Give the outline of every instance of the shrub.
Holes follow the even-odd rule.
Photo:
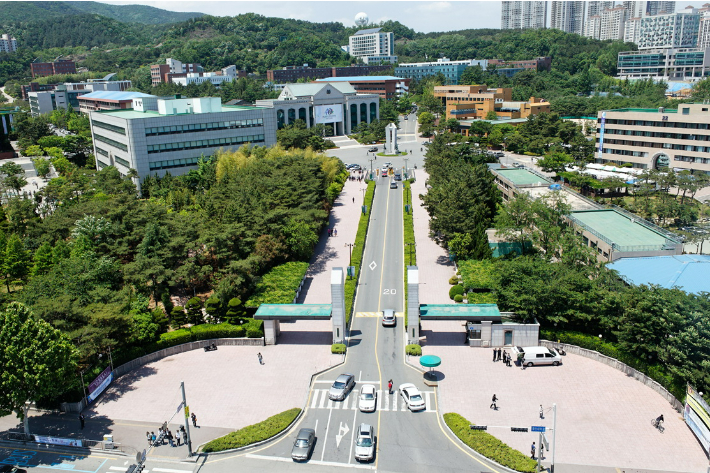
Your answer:
[[[458,262],[462,277],[462,283],[465,289],[494,289],[496,286],[496,282],[499,272],[499,265],[494,260],[467,260]]]
[[[343,354],[346,352],[346,348],[345,344],[337,343],[331,345],[331,353],[334,354]]]
[[[405,347],[406,353],[407,355],[416,356],[421,356],[422,354],[422,349],[420,345],[416,344],[410,344]]]
[[[454,297],[454,301],[457,303],[459,303],[463,302],[463,296],[460,294],[456,294]]]
[[[185,328],[161,334],[160,339],[158,343],[161,349],[190,342],[191,340],[191,334],[190,329]]]
[[[251,298],[243,304],[248,307],[257,307],[264,303],[283,303],[288,304],[292,303],[298,288],[309,266],[308,262],[290,262],[275,267],[262,277],[261,281],[257,284]]]
[[[464,291],[464,289],[462,285],[458,284],[453,286],[452,286],[449,291],[449,295],[450,299],[454,299],[456,295],[463,295]]]
[[[459,281],[457,276],[455,275],[449,279],[449,284],[452,285],[457,285]]]
[[[512,448],[492,435],[484,431],[470,430],[471,423],[459,414],[453,413],[448,413],[443,416],[446,423],[453,432],[461,441],[474,450],[488,458],[504,466],[521,472],[532,473],[536,471],[537,462],[518,451]]]
[[[261,422],[230,433],[223,437],[208,442],[203,448],[203,452],[215,452],[239,448],[266,440],[276,435],[288,427],[297,417],[301,413],[301,408],[294,408],[271,417]]]
[[[467,295],[467,302],[470,304],[497,304],[497,298],[495,294],[491,292],[469,292]]]

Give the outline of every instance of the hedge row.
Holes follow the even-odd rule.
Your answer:
[[[410,251],[411,253],[411,266],[417,266],[417,260],[413,222],[413,213],[411,189],[411,184],[415,179],[409,179],[403,183],[404,201],[404,205],[409,205],[409,212],[403,212],[404,228],[405,258],[405,269],[404,273],[405,277],[404,281],[405,295],[405,301],[408,300],[408,275],[406,269],[410,262]],[[405,315],[404,322],[406,328],[408,320],[408,310],[405,303]]]
[[[681,401],[685,398],[686,392],[686,386],[684,382],[676,379],[666,371],[663,365],[659,364],[650,364],[641,359],[622,350],[614,344],[600,339],[594,336],[578,332],[566,331],[540,330],[540,338],[576,346],[595,351],[620,361],[633,368],[645,374],[668,390],[675,398]]]
[[[365,242],[374,195],[375,185],[375,181],[368,181],[364,204],[367,206],[367,213],[361,213],[355,240],[355,245],[352,249],[352,254],[351,265],[355,267],[355,273],[352,278],[346,277],[345,286],[346,320],[350,323],[352,307],[354,302],[354,297],[357,280],[360,271]]]
[[[532,473],[536,471],[537,462],[520,452],[512,448],[492,435],[484,431],[472,430],[470,428],[471,423],[459,414],[455,413],[448,413],[443,416],[446,423],[456,436],[464,443],[475,451],[496,462],[504,466],[521,472]]]
[[[266,440],[276,435],[288,427],[296,418],[301,412],[301,408],[293,408],[269,418],[261,422],[230,433],[223,437],[208,442],[201,450],[205,452],[216,452],[239,448]]]
[[[496,262],[492,260],[467,260],[458,262],[458,267],[462,277],[462,284],[466,290],[473,289],[486,289],[490,290],[495,289],[498,270]]]
[[[250,307],[257,307],[264,303],[277,304],[291,304],[296,294],[296,292],[309,266],[309,262],[289,262],[273,268],[261,278],[261,280],[256,286],[253,295],[246,301],[245,306]]]

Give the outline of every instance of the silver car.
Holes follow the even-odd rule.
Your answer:
[[[366,384],[361,387],[360,391],[359,402],[359,409],[363,412],[374,412],[376,408],[377,398],[377,391],[374,385],[370,384]]]
[[[359,461],[369,461],[373,460],[374,456],[376,439],[374,433],[374,428],[368,424],[362,423],[358,428],[355,449],[355,459]]]
[[[338,376],[338,377],[334,382],[330,390],[328,395],[330,400],[344,400],[345,396],[355,387],[354,375],[345,373]]]
[[[293,446],[291,456],[294,461],[305,461],[309,459],[314,447],[315,441],[315,430],[307,428],[301,428],[299,431]]]
[[[385,309],[384,311],[383,309],[382,325],[385,326],[395,326],[396,324],[396,318],[394,310],[390,309]]]

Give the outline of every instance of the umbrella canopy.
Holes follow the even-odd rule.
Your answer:
[[[439,366],[441,364],[441,360],[438,356],[430,355],[425,355],[420,358],[420,364],[425,367],[429,367],[430,368]]]

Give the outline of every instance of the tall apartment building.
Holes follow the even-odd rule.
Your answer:
[[[663,13],[668,14],[675,13],[676,5],[676,1],[658,1],[637,0],[633,1],[624,1],[620,3],[627,11],[627,18],[639,18],[661,14]]]
[[[641,49],[684,48],[695,48],[697,45],[700,22],[700,14],[694,11],[693,13],[677,13],[642,17],[637,46]]]
[[[501,20],[501,29],[538,29],[545,28],[547,24],[547,2],[534,0],[530,1],[506,1],[502,1]]]
[[[62,74],[74,74],[77,72],[75,62],[70,60],[60,60],[52,62],[34,62],[30,64],[33,79],[34,78]]]
[[[585,1],[567,0],[551,1],[550,24],[550,28],[557,29],[570,33],[574,33],[582,35],[584,30]]]
[[[397,58],[394,54],[394,34],[390,32],[381,32],[381,28],[372,28],[357,31],[355,34],[349,37],[348,51],[351,56],[361,58],[366,65],[372,62],[384,62],[393,63],[397,62]]]
[[[623,40],[625,31],[626,13],[626,9],[622,6],[618,6],[613,8],[604,10],[601,16],[600,34],[599,37],[600,40]]]
[[[698,11],[701,14],[700,21],[698,37],[698,41],[697,48],[703,49],[710,48],[710,5],[706,3],[707,7],[700,8]]]
[[[641,27],[641,17],[636,17],[634,18],[627,18],[624,27],[624,42],[629,42],[633,43],[638,44],[639,40],[639,36]]]
[[[596,39],[599,39],[601,32],[602,18],[600,14],[598,15],[588,16],[585,23],[585,27],[584,36]]]
[[[15,38],[11,37],[7,34],[3,34],[0,37],[0,52],[11,53],[17,51],[17,42]]]
[[[588,19],[593,16],[601,16],[603,11],[609,9],[614,8],[614,0],[608,1],[595,0],[591,0],[587,2],[587,11],[586,15]]]

